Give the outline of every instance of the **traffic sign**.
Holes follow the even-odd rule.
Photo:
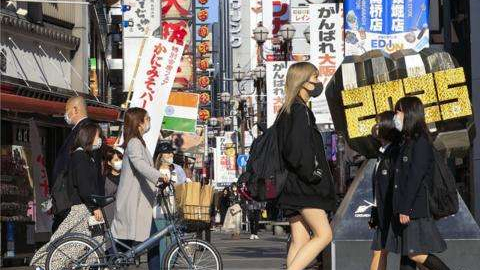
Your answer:
[[[239,155],[237,159],[237,165],[240,167],[245,168],[247,164],[248,158],[249,160],[249,155],[243,154],[244,155]]]

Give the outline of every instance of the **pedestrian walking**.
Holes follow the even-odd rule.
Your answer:
[[[227,211],[223,225],[223,231],[232,231],[232,240],[239,240],[241,231],[242,219],[242,214],[243,216],[241,205],[242,201],[236,184],[234,182],[230,188],[229,204],[230,206]]]
[[[64,141],[57,153],[52,173],[51,179],[49,182],[50,190],[52,190],[56,179],[66,170],[71,159],[71,148],[74,143],[78,133],[82,126],[91,122],[88,118],[86,102],[83,97],[77,96],[69,99],[66,104],[64,117],[65,121],[68,125],[73,126],[72,130]],[[54,215],[52,226],[52,233],[53,235],[59,226],[67,216],[70,210],[71,209],[65,209],[65,210]],[[94,153],[94,158],[96,157]]]
[[[240,190],[240,194],[245,202],[245,207],[247,211],[247,215],[250,229],[250,240],[259,240],[258,232],[259,228],[260,212],[265,208],[266,204],[262,202],[258,202],[254,200],[249,192],[245,183],[243,183]]]
[[[450,270],[439,258],[432,254],[445,251],[447,247],[436,226],[429,209],[428,196],[426,185],[432,182],[432,171],[434,159],[431,138],[426,124],[424,107],[420,99],[412,96],[399,99],[395,106],[396,114],[394,120],[396,128],[402,132],[402,141],[395,167],[393,198],[392,204],[394,217],[389,230],[386,246],[388,251],[407,256],[418,264],[422,265],[431,270]]]
[[[174,149],[170,143],[166,142],[159,143],[158,151],[158,155],[155,162],[155,167],[162,174],[162,178],[166,179],[174,185],[182,184],[186,182],[186,176],[181,166],[173,163]],[[164,229],[170,224],[167,215],[167,206],[172,214],[175,210],[175,203],[174,192],[169,185],[163,192],[167,197],[166,199],[167,205],[163,204],[163,201],[158,202],[161,204],[156,205],[154,209],[155,215],[154,220],[154,224],[152,224],[150,235],[151,236]],[[162,257],[166,252],[169,245],[172,241],[169,235],[165,237],[161,238],[158,244],[150,249],[148,255],[148,266],[149,270],[159,269],[162,261]]]
[[[225,187],[223,190],[221,195],[220,196],[219,203],[220,217],[221,215],[220,224],[222,224],[223,226],[224,223],[228,208],[230,207],[230,192],[228,187]]]
[[[150,130],[150,118],[146,110],[139,108],[129,108],[125,114],[124,131],[124,139],[123,148],[125,149],[121,175],[116,198],[114,219],[112,223],[111,230],[114,237],[129,245],[144,241],[149,237],[153,220],[152,210],[155,203],[156,187],[158,181],[169,182],[159,171],[155,169],[152,156],[146,146],[142,136]]]
[[[317,256],[332,240],[332,231],[330,227],[327,212],[335,209],[336,196],[332,177],[326,157],[322,137],[316,126],[314,114],[307,105],[309,99],[320,95],[323,89],[322,85],[317,79],[319,72],[313,64],[306,62],[301,62],[291,65],[287,72],[285,88],[285,100],[278,117],[276,126],[282,150],[282,156],[285,162],[288,174],[284,189],[278,199],[279,206],[289,221],[292,235],[292,242],[288,251],[287,264],[287,269],[305,269]],[[309,230],[314,234],[310,237]]]
[[[105,188],[105,196],[116,196],[117,191],[120,180],[120,176],[121,172],[123,156],[123,149],[119,147],[114,148],[110,147],[105,149],[104,158],[104,166]],[[115,204],[111,204],[104,207],[104,212],[106,216],[106,220],[111,224],[114,218]]]
[[[45,269],[46,258],[48,251],[50,245],[66,233],[79,233],[87,235],[91,235],[88,222],[89,217],[93,215],[96,221],[103,221],[103,216],[101,211],[89,197],[91,195],[98,195],[99,191],[98,182],[98,169],[93,158],[93,151],[97,150],[102,146],[101,129],[97,124],[91,123],[85,123],[79,130],[72,147],[71,158],[67,168],[69,172],[67,186],[70,196],[70,200],[72,205],[69,213],[52,236],[49,242],[40,248],[34,255],[31,261],[30,265]],[[54,269],[60,269],[60,265],[51,266]],[[79,252],[72,247],[70,252]],[[61,263],[57,261],[54,263]]]

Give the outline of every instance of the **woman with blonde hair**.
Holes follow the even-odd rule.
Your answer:
[[[321,134],[316,126],[314,114],[307,105],[310,98],[320,96],[324,86],[318,81],[318,69],[309,62],[300,62],[292,65],[287,72],[284,104],[281,109],[276,124],[282,156],[288,172],[287,180],[284,188],[279,197],[279,207],[282,208],[290,223],[292,239],[287,258],[287,269],[305,269],[332,240],[332,232],[328,218],[328,212],[334,210],[336,199],[332,176],[326,158]]]

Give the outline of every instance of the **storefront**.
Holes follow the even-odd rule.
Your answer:
[[[70,130],[63,118],[66,102],[69,96],[31,88],[25,88],[2,81],[0,96],[1,102],[1,180],[0,184],[1,206],[1,250],[3,266],[21,265],[29,261],[38,243],[48,241],[50,234],[51,215],[41,212],[41,206],[48,194],[49,187],[48,182],[56,157],[57,152]],[[119,119],[121,110],[117,107],[94,101],[92,96],[85,96],[88,107],[89,118],[100,123],[113,123]]]

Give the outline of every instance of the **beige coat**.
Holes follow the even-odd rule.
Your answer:
[[[156,185],[157,181],[160,177],[160,172],[154,168],[153,158],[147,148],[143,145],[139,139],[133,137],[128,144],[123,159],[121,175],[116,197],[115,214],[111,229],[112,233],[115,238],[128,240],[143,241],[149,237],[152,220],[152,209],[155,203]]]

